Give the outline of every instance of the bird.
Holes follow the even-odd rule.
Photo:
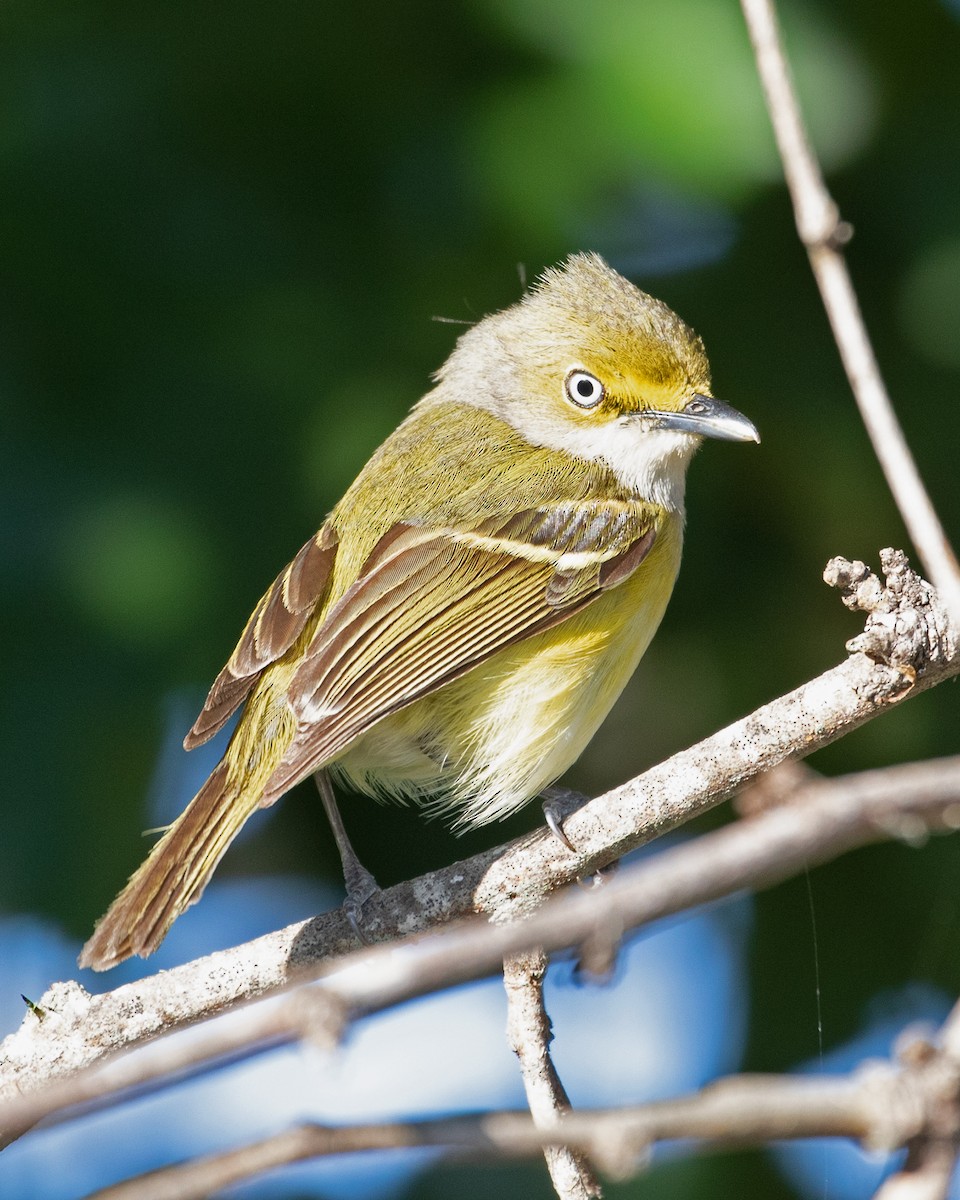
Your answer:
[[[247,818],[313,774],[338,833],[332,780],[371,797],[412,802],[463,830],[507,817],[551,786],[579,757],[634,671],[661,621],[680,568],[687,466],[705,438],[759,443],[758,431],[745,416],[713,396],[704,342],[667,305],[639,289],[596,254],[586,251],[544,271],[519,301],[465,329],[424,397],[371,457],[341,500],[262,596],[183,743],[189,750],[209,740],[242,710],[223,756],[192,801],[163,834],[95,928],[78,961],[99,971],[155,950],[177,916],[198,900],[216,866]],[[361,907],[375,883],[342,847],[348,891]]]

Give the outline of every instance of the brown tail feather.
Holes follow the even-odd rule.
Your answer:
[[[104,971],[134,954],[145,957],[155,950],[176,918],[199,899],[214,868],[259,801],[259,793],[246,794],[228,782],[226,763],[221,762],[182,814],[157,843],[97,925],[81,953],[78,965]]]

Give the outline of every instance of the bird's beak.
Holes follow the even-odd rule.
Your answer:
[[[636,415],[649,424],[651,428],[670,430],[723,440],[760,442],[760,436],[752,422],[737,410],[710,396],[695,394],[681,410],[675,412],[656,410],[643,410]]]

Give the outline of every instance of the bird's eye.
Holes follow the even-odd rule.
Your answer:
[[[589,409],[595,407],[603,400],[605,393],[604,385],[592,374],[582,369],[576,368],[568,373],[565,380],[565,390],[567,398],[578,407]]]

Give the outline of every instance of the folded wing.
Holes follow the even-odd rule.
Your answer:
[[[304,545],[292,561],[280,574],[256,606],[231,657],[212,685],[200,714],[184,740],[184,747],[189,750],[207,741],[221,729],[233,713],[247,698],[265,668],[285,654],[303,632],[308,620],[324,600],[337,548],[336,534],[329,522]]]
[[[504,517],[491,518],[470,531],[429,528],[411,523],[396,524],[378,543],[355,582],[332,608],[308,645],[286,697],[298,721],[295,737],[267,784],[261,803],[269,805],[298,781],[336,757],[379,720],[447,684],[506,647],[560,623],[630,576],[648,554],[656,537],[650,510],[639,501],[605,500],[551,504]]]

